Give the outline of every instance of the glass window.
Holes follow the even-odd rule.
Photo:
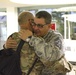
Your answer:
[[[6,16],[0,16],[0,48],[1,50],[2,46],[6,40],[7,33],[7,29],[6,20]]]

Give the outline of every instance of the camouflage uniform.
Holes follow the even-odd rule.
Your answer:
[[[47,34],[43,37],[38,37],[32,36],[29,42],[25,42],[25,43],[21,51],[21,59],[20,57],[21,61],[21,67],[22,71],[27,73],[27,72],[31,66],[37,56],[39,57],[39,59],[35,65],[30,75],[56,75],[58,74],[63,75],[61,74],[59,73],[64,73],[62,74],[65,75],[65,73],[63,69],[57,67],[60,65],[56,65],[60,62],[56,62],[54,61],[58,61],[58,60],[63,63],[64,62],[59,60],[63,59],[62,60],[65,58],[62,59],[63,54],[64,56],[63,47],[62,40],[63,42],[62,38],[63,39],[60,33],[52,31],[53,30],[49,30]],[[18,36],[18,33],[14,33],[14,35],[12,37],[19,43],[20,40]],[[67,65],[66,68],[69,68]]]

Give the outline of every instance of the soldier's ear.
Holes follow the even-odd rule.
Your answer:
[[[30,19],[28,20],[30,24],[32,22],[35,20],[33,19]]]
[[[49,29],[51,26],[51,24],[48,24]]]

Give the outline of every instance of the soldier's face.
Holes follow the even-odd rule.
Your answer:
[[[45,19],[43,18],[36,18],[35,16],[34,21],[33,23],[32,21],[32,27],[35,34],[35,35],[39,36],[43,36],[48,32],[49,28],[49,26],[45,23]]]

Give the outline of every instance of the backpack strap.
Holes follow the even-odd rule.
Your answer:
[[[17,52],[20,57],[20,52],[24,43],[25,43],[25,41],[21,39],[19,44],[17,48]],[[38,60],[38,58],[37,56],[33,63],[29,70],[28,69],[27,75],[29,75],[31,72],[34,66]]]
[[[38,56],[34,61],[31,67],[28,71],[27,75],[31,75],[30,74],[34,66],[38,60]]]
[[[21,39],[18,45],[16,52],[20,55],[20,52],[25,42],[25,41]]]

